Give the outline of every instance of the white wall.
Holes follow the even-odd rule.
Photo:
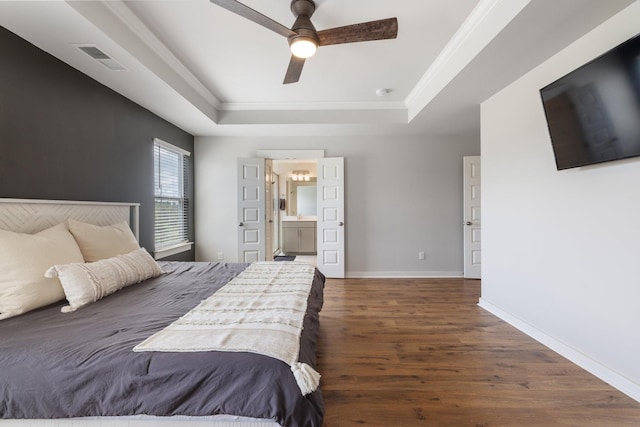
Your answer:
[[[637,33],[640,20],[640,3],[636,2],[482,104],[482,114],[483,256],[482,305],[634,397],[640,401],[640,246],[640,158],[557,172],[539,93],[539,89]]]
[[[345,157],[345,206],[346,276],[461,276],[462,269],[462,156],[479,154],[479,137],[466,137],[291,137],[275,138],[205,137],[197,138],[195,146],[196,202],[196,259],[201,260],[216,260],[218,252],[224,252],[226,262],[237,261],[236,159],[240,157],[253,157],[259,149],[324,149],[326,157]],[[418,251],[426,252],[426,260],[418,260]]]

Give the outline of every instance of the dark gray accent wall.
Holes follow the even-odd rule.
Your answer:
[[[153,191],[153,138],[159,138],[194,153],[194,137],[27,42],[0,26],[0,197],[91,201],[140,202],[140,244],[153,251],[154,196]],[[171,258],[178,260],[193,260],[196,252],[192,251]],[[193,203],[190,207],[191,233],[194,233],[193,220]],[[193,184],[193,154],[190,159]],[[189,198],[193,201],[193,187]]]

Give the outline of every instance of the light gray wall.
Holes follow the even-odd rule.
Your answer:
[[[345,157],[345,192],[346,276],[460,276],[462,272],[462,156],[479,154],[479,136],[455,137],[368,137],[277,137],[250,138],[230,137],[199,137],[195,142],[196,204],[196,260],[215,260],[219,252],[223,252],[226,261],[237,261],[237,228],[236,159],[240,157],[255,157],[257,149],[325,149],[325,157]],[[426,252],[426,260],[418,260],[418,251]]]
[[[539,94],[539,89],[636,34],[640,20],[640,3],[637,2],[524,76],[482,104],[483,275],[481,304],[640,401],[640,338],[640,282],[638,271],[640,256],[638,214],[640,210],[640,158],[562,171],[556,170],[552,148]]]

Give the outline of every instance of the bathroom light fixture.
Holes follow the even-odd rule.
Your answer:
[[[310,181],[309,171],[307,170],[295,170],[293,171],[292,172],[291,179],[294,181]]]

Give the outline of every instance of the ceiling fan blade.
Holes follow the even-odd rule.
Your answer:
[[[358,42],[379,40],[388,39],[393,39],[397,37],[398,26],[397,17],[356,24],[319,31],[317,33],[321,46]]]
[[[213,3],[236,14],[256,23],[283,36],[288,37],[298,34],[290,29],[266,16],[243,4],[235,0],[209,0]]]
[[[293,55],[292,55],[284,80],[283,84],[288,84],[298,82],[300,77],[305,60],[304,58],[299,58]]]

